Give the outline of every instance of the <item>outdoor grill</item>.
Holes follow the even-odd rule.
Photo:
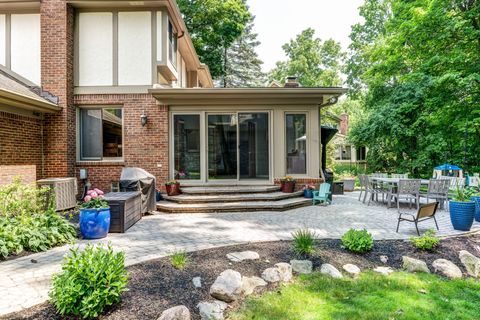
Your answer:
[[[141,192],[142,208],[142,213],[145,213],[156,210],[156,196],[155,177],[151,174],[143,169],[139,168],[131,167],[123,168],[120,179],[120,191],[125,192],[137,191]]]

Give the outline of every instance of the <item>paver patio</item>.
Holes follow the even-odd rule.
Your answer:
[[[372,233],[375,239],[405,239],[416,234],[414,224],[402,223],[399,234],[395,232],[397,213],[396,209],[387,209],[383,206],[374,204],[368,207],[357,200],[359,194],[355,192],[340,196],[335,196],[333,205],[327,206],[304,207],[284,212],[256,212],[236,213],[156,215],[145,217],[125,234],[111,234],[105,239],[93,241],[79,241],[77,245],[83,246],[88,243],[103,243],[110,242],[116,249],[126,251],[126,264],[130,265],[165,256],[176,250],[192,251],[214,247],[252,242],[282,240],[291,239],[291,232],[299,228],[308,227],[316,232],[320,238],[338,238],[350,228],[365,228]],[[0,315],[21,310],[45,301],[48,297],[48,292],[51,275],[59,270],[62,257],[67,253],[70,246],[62,246],[48,251],[0,263]],[[437,218],[440,228],[439,235],[452,235],[461,233],[452,229],[448,212],[438,211]],[[419,225],[420,231],[435,227],[432,220]],[[472,230],[480,230],[480,223],[475,223]],[[38,263],[31,263],[34,258]]]

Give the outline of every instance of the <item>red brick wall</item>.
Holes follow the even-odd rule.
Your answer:
[[[296,191],[302,190],[304,185],[309,184],[313,184],[315,185],[315,189],[318,189],[319,185],[324,182],[323,178],[296,178],[295,188],[295,192]],[[280,178],[275,178],[274,180],[274,184],[277,185],[281,185]]]
[[[110,191],[111,181],[118,181],[123,166],[136,167],[142,168],[156,176],[157,180],[157,188],[162,187],[164,183],[168,178],[168,108],[165,106],[158,106],[154,97],[148,94],[114,94],[100,95],[76,95],[74,101],[76,106],[89,105],[107,106],[110,105],[123,106],[124,126],[123,156],[124,160],[122,164],[109,162],[105,163],[88,162],[84,163],[81,162],[76,165],[77,177],[80,168],[87,168],[90,182],[96,187]],[[148,117],[148,121],[146,126],[142,127],[140,117],[144,109]]]
[[[12,167],[3,168],[3,174],[8,175],[7,169],[12,169],[12,175],[17,175],[18,171],[25,169],[24,165],[32,165],[36,168],[33,171],[33,178],[31,168],[25,171],[25,179],[31,181],[35,179],[35,175],[39,178],[43,177],[42,170],[42,120],[35,118],[12,114],[4,112],[0,112],[0,165],[18,165],[20,169]]]
[[[45,120],[45,177],[51,177],[74,176],[75,156],[75,108],[73,104],[73,53],[74,47],[73,42],[74,10],[63,0],[42,0],[40,9],[41,15],[41,82],[44,89],[59,97],[59,104],[63,109],[59,114],[46,115]]]
[[[29,184],[33,183],[37,180],[36,173],[37,165],[0,165],[0,186],[4,185],[9,184],[17,177],[21,178],[22,183]]]

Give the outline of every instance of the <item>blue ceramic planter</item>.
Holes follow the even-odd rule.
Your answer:
[[[476,221],[480,222],[480,196],[473,196],[475,197],[471,197],[471,201],[472,200],[476,203],[475,216],[475,221]]]
[[[108,233],[110,225],[110,208],[104,208],[100,209],[80,209],[80,221],[79,219],[80,229],[81,233],[84,239],[98,239],[106,237]]]
[[[304,194],[304,197],[307,198],[313,198],[313,190],[308,189],[304,189],[306,190],[303,190]]]
[[[475,214],[475,202],[472,201],[468,202],[462,202],[450,201],[450,218],[453,226],[455,230],[469,231],[473,223]]]

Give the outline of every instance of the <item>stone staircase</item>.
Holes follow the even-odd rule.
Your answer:
[[[242,185],[234,186],[225,186],[213,185],[211,186],[181,186],[182,194],[177,196],[171,196],[163,195],[164,201],[157,202],[157,210],[161,212],[170,213],[200,213],[223,212],[239,212],[262,211],[283,211],[311,204],[311,199],[307,199],[303,197],[303,191],[299,191],[294,193],[284,193],[280,191],[278,186],[270,185],[246,186]]]

